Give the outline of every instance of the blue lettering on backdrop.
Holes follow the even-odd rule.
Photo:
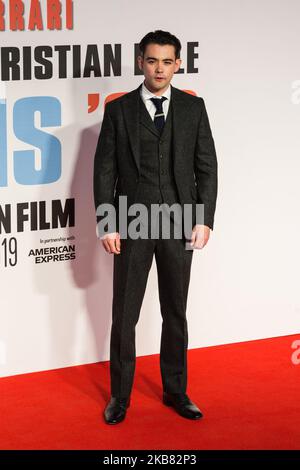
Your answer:
[[[7,140],[6,119],[6,100],[0,98],[0,186],[7,186]]]
[[[14,176],[16,181],[20,184],[27,185],[46,184],[55,182],[61,177],[61,143],[56,137],[39,129],[35,128],[34,123],[35,112],[39,112],[41,117],[41,127],[52,127],[61,125],[61,106],[60,102],[57,98],[48,96],[40,96],[38,97],[28,97],[20,99],[15,103],[13,111],[13,124],[16,137],[26,143],[35,146],[41,150],[41,167],[37,169],[35,162],[35,150],[20,150],[14,151]]]

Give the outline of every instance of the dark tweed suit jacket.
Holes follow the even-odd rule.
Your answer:
[[[174,174],[181,205],[186,204],[204,203],[204,224],[213,229],[217,195],[217,160],[214,142],[205,105],[203,98],[189,94],[171,85],[171,97],[173,108],[173,152]],[[110,203],[115,205],[117,210],[118,195],[126,195],[128,206],[134,203],[138,184],[140,163],[139,158],[139,125],[138,121],[140,101],[139,96],[142,83],[139,87],[106,104],[101,128],[96,149],[94,163],[94,200],[96,209],[101,203]],[[98,222],[101,217],[97,217]]]

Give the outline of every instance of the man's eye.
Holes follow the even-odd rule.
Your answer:
[[[155,62],[153,60],[149,60],[148,62],[149,64],[153,64]],[[164,62],[164,64],[171,65],[171,62]]]

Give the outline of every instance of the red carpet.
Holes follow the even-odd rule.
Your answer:
[[[138,358],[131,404],[125,422],[110,427],[103,422],[102,413],[109,394],[109,366],[108,362],[15,376],[0,379],[1,392],[0,417],[1,421],[0,436],[0,449],[179,449],[300,449],[300,365],[294,365],[291,361],[291,343],[300,336],[284,337],[197,349],[189,351],[189,382],[188,393],[205,415],[201,421],[190,421],[177,415],[173,409],[161,404],[161,384],[158,355]]]

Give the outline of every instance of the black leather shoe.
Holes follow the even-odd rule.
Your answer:
[[[126,413],[127,409],[130,405],[130,396],[129,398],[125,398],[111,397],[111,398],[106,407],[104,411],[104,415],[105,421],[108,424],[116,424],[124,420]]]
[[[172,406],[177,412],[177,413],[186,418],[195,420],[203,417],[203,413],[199,409],[189,398],[185,393],[171,393],[163,392],[163,403],[168,406]]]

